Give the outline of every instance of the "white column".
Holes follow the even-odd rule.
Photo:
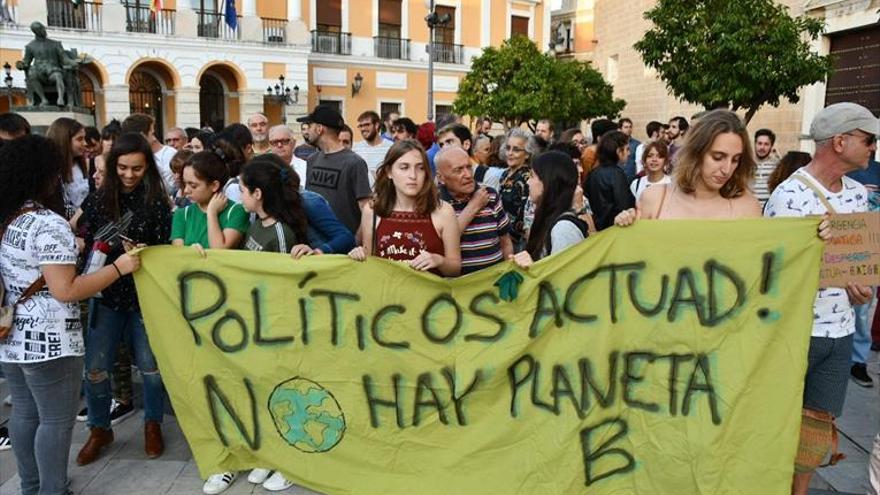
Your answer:
[[[257,7],[256,0],[243,0],[243,10],[242,15],[243,17],[252,16],[257,17]]]
[[[109,121],[115,118],[121,121],[131,113],[130,107],[129,90],[128,85],[108,85],[103,88],[104,92],[104,100],[106,111],[106,118]]]
[[[287,5],[288,21],[297,21],[302,19],[302,0],[288,0]]]
[[[104,1],[101,10],[101,28],[103,32],[124,32],[126,29],[126,7],[122,5],[121,0],[112,0],[108,1]]]
[[[258,112],[262,112],[264,109],[264,95],[265,87],[261,90],[259,89],[239,91],[240,115],[242,119],[246,119],[248,115]]]
[[[175,36],[183,38],[196,38],[198,33],[198,15],[194,9],[196,0],[177,0],[177,10],[175,14]]]
[[[176,118],[177,126],[182,128],[189,127],[200,127],[199,87],[183,87],[176,90],[176,109],[177,113]]]
[[[17,23],[24,26],[28,26],[33,22],[37,21],[45,25],[47,24],[48,15],[46,3],[32,0],[28,1],[18,2],[17,7]]]

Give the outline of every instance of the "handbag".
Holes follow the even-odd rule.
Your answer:
[[[34,282],[30,284],[14,303],[0,307],[0,341],[6,340],[11,332],[13,326],[14,320],[15,307],[31,298],[34,295],[45,287],[46,283],[44,276],[40,275]],[[38,207],[24,207],[14,213],[4,225],[0,231],[0,240],[4,236],[8,227],[15,219],[24,214],[39,209]],[[5,300],[5,285],[0,275],[0,303]]]

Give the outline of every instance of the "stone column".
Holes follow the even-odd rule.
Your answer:
[[[251,114],[264,111],[264,92],[259,89],[250,89],[246,90],[239,90],[240,119],[244,120]]]
[[[197,24],[198,26],[198,15],[194,8],[193,0],[177,0],[177,9],[175,15],[175,36],[185,38],[196,38],[198,33]]]
[[[126,32],[126,7],[122,4],[120,0],[103,0],[101,7],[101,30],[104,32]]]
[[[178,127],[184,128],[189,127],[200,127],[200,114],[199,97],[200,87],[183,87],[176,90],[176,107],[177,113],[176,118]]]
[[[310,44],[310,34],[308,28],[303,21],[302,16],[302,0],[288,0],[287,5],[288,22],[286,32],[286,39],[288,44]]]
[[[103,88],[104,94],[104,103],[106,114],[106,118],[108,122],[114,118],[121,121],[130,114],[129,85],[108,85]]]
[[[243,0],[242,18],[238,29],[241,30],[241,40],[256,41],[263,42],[262,19],[257,15],[256,0]]]
[[[46,1],[32,0],[28,1],[19,1],[17,5],[17,23],[27,27],[33,22],[38,21],[45,25],[48,25],[48,13]]]

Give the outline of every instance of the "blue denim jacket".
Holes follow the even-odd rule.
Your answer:
[[[327,200],[317,193],[310,191],[301,191],[308,224],[307,234],[310,247],[321,250],[324,254],[347,254],[355,245],[355,238],[345,225],[341,223],[331,209]]]

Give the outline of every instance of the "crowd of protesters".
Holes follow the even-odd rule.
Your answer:
[[[165,389],[146,334],[131,273],[139,268],[136,246],[168,244],[197,249],[238,249],[286,253],[294,259],[325,254],[346,254],[357,262],[376,255],[446,278],[465,275],[508,260],[525,269],[615,225],[624,228],[643,219],[728,219],[852,213],[879,209],[880,166],[873,160],[880,123],[865,108],[844,102],[820,111],[809,130],[817,151],[777,153],[774,132],[762,128],[751,137],[737,114],[723,110],[647,123],[645,142],[633,138],[633,120],[596,119],[587,128],[556,129],[552,121],[538,119],[533,132],[521,127],[503,130],[489,119],[478,119],[473,131],[452,114],[420,125],[403,115],[363,112],[355,124],[360,140],[333,107],[321,104],[299,121],[303,143],[297,144],[296,133],[258,113],[222,129],[172,128],[159,141],[152,117],[138,113],[98,130],[61,117],[41,137],[31,133],[28,122],[14,113],[0,114],[0,217],[3,231],[0,265],[8,306],[20,297],[36,299],[46,311],[35,312],[33,304],[16,306],[16,317],[31,320],[28,335],[17,325],[0,345],[0,362],[11,392],[12,418],[0,432],[0,449],[14,448],[23,494],[67,494],[67,462],[75,418],[86,421],[91,434],[76,456],[77,465],[91,464],[114,442],[112,426],[132,415],[131,365],[135,364],[143,379],[144,451],[149,458],[162,456]],[[792,493],[805,494],[812,472],[831,445],[823,439],[841,413],[847,381],[873,386],[865,364],[872,342],[875,290],[853,285],[822,290],[817,293],[804,394],[804,418]],[[293,486],[281,473],[257,467],[248,473],[247,480],[275,492]],[[211,475],[202,487],[205,494],[221,493],[235,482],[238,472]],[[816,231],[821,238],[829,237],[827,220]],[[80,410],[80,389],[84,389],[86,407]]]

